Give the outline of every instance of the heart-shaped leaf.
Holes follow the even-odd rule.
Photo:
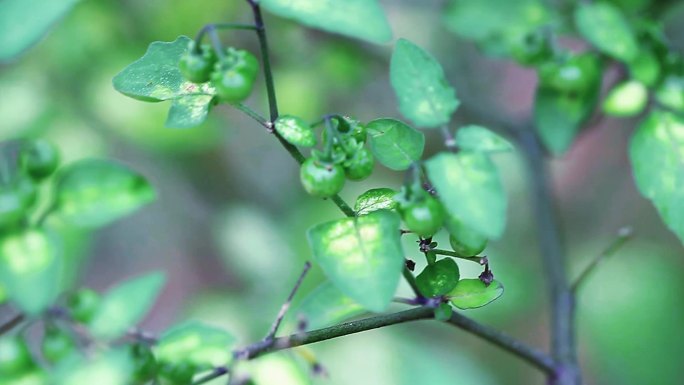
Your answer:
[[[91,228],[104,226],[135,211],[155,198],[155,192],[145,178],[121,164],[106,160],[98,159],[84,159],[71,164],[61,170],[56,180],[55,188],[56,194],[54,216],[72,225]]]
[[[499,298],[504,293],[504,287],[499,281],[495,280],[491,282],[488,286],[479,279],[464,279],[459,281],[455,288],[447,295],[453,305],[461,309],[469,309],[482,307]]]
[[[321,224],[310,229],[307,234],[308,240],[313,252],[314,259],[319,264],[333,284],[345,294],[368,310],[380,312],[386,309],[392,299],[397,287],[404,263],[404,256],[400,240],[400,219],[397,213],[385,210],[381,210],[363,216],[338,220]]]
[[[162,288],[165,281],[164,275],[160,273],[152,273],[122,282],[110,290],[104,295],[98,308],[89,324],[91,333],[96,337],[106,340],[113,340],[123,335],[129,329],[142,320],[154,304],[158,295]]]
[[[391,59],[390,73],[391,83],[397,96],[401,113],[419,127],[434,128],[442,126],[448,123],[452,115],[460,103],[456,98],[455,90],[449,85],[441,66],[435,58],[418,46],[407,40],[401,38],[397,43]]]
[[[553,154],[562,154],[570,147],[580,130],[582,125],[590,116],[597,102],[599,91],[598,87],[587,93],[566,93],[543,87],[538,89],[535,97],[534,114],[535,125],[543,143]]]
[[[580,33],[590,42],[600,50],[608,55],[625,62],[633,60],[639,53],[639,45],[633,32],[625,17],[616,6],[607,2],[596,2],[589,4],[582,3],[578,7],[575,14],[575,22]]]
[[[0,279],[9,298],[23,311],[30,315],[36,315],[40,313],[53,303],[59,294],[59,288],[62,267],[61,244],[55,236],[40,229],[29,229],[19,232],[3,234],[0,238]]]
[[[184,128],[196,126],[204,122],[211,106],[213,98],[216,93],[214,88],[209,83],[195,84],[184,79],[178,67],[179,59],[187,52],[191,39],[185,36],[181,36],[172,42],[152,42],[143,57],[132,63],[115,76],[113,80],[114,88],[125,95],[142,101],[155,102],[169,100],[173,101],[166,124],[169,128]]]

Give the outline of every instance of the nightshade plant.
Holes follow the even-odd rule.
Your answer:
[[[600,105],[604,114],[623,117],[642,116],[629,146],[637,187],[656,207],[667,226],[684,240],[684,178],[684,58],[670,48],[657,22],[637,18],[639,9],[607,2],[581,2],[562,12],[535,0],[450,2],[443,17],[450,28],[488,52],[536,69],[539,79],[532,120],[523,124],[502,121],[488,122],[498,133],[476,124],[453,129],[449,125],[461,103],[435,57],[407,39],[398,39],[388,67],[399,110],[407,122],[383,116],[365,123],[353,118],[353,112],[327,114],[314,123],[279,111],[261,7],[311,27],[376,43],[388,43],[393,36],[380,6],[373,0],[246,0],[254,15],[254,24],[208,23],[194,39],[182,36],[171,42],[153,42],[145,54],[114,77],[113,84],[120,93],[147,102],[171,101],[166,127],[183,128],[201,124],[214,107],[227,105],[248,116],[274,136],[299,165],[302,187],[313,197],[330,199],[344,215],[313,227],[306,233],[314,261],[325,273],[328,280],[306,298],[297,312],[302,316],[297,334],[275,337],[291,301],[311,265],[307,265],[265,339],[239,348],[230,332],[189,320],[156,337],[135,328],[164,286],[163,274],[151,273],[123,282],[103,294],[85,288],[63,291],[61,264],[68,250],[60,239],[68,230],[100,228],[152,201],[155,193],[145,179],[124,165],[104,160],[84,160],[58,168],[57,150],[43,140],[18,141],[4,144],[0,198],[0,275],[3,293],[20,312],[0,328],[0,377],[9,384],[202,384],[226,375],[232,385],[251,383],[239,364],[273,352],[389,325],[423,319],[437,319],[477,335],[543,371],[552,385],[580,385],[574,329],[576,291],[600,261],[617,250],[631,235],[625,230],[574,282],[568,279],[549,187],[545,156],[563,154]],[[482,255],[489,241],[499,239],[505,230],[508,197],[490,154],[514,150],[513,142],[528,159],[532,196],[550,297],[552,346],[549,354],[470,319],[459,311],[492,304],[505,290],[491,269],[495,262]],[[371,177],[375,161],[406,176],[402,189],[375,188],[360,195],[352,207],[338,196],[346,183]],[[9,333],[25,320],[40,320],[44,330],[39,361],[32,356],[22,335]],[[226,47],[217,30],[257,34],[259,55],[234,47]],[[246,104],[258,77],[263,76],[268,98],[269,118]],[[425,160],[425,136],[421,130],[439,130],[444,137],[444,150]],[[393,300],[412,306],[411,310],[342,322],[365,313],[384,313]],[[571,51],[558,42],[563,34],[583,38],[588,46],[580,52]],[[601,97],[605,70],[616,67],[621,78]],[[483,272],[477,277],[462,277],[458,263],[477,263]],[[401,279],[413,289],[413,298],[394,297]],[[441,230],[449,234],[450,250],[439,247],[432,237]],[[423,254],[428,265],[419,273],[407,254]],[[416,250],[404,250],[401,237],[415,237]],[[51,183],[49,193],[37,200],[37,184]],[[314,370],[321,366],[310,357]]]

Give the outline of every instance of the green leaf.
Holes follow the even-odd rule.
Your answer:
[[[154,304],[159,293],[163,286],[165,279],[163,273],[152,273],[122,282],[107,292],[103,297],[100,305],[89,324],[92,335],[105,340],[113,340],[123,335],[132,327],[141,321]]]
[[[643,111],[648,101],[648,90],[641,82],[635,81],[628,81],[617,85],[612,89],[604,101],[603,105],[603,109],[606,114],[615,116],[626,117],[637,115]]]
[[[288,142],[296,146],[309,147],[315,146],[317,142],[314,130],[313,130],[309,124],[302,119],[298,117],[290,115],[281,115],[275,122],[275,130]]]
[[[307,329],[313,330],[330,326],[366,312],[363,306],[360,305],[341,291],[333,284],[329,281],[326,281],[309,294],[302,302],[297,313],[299,316],[303,316],[307,324]]]
[[[583,3],[579,5],[575,13],[575,22],[580,33],[592,44],[606,54],[616,59],[626,62],[632,61],[636,57],[639,52],[639,46],[634,34],[630,26],[618,7],[606,2],[598,2],[590,4]]]
[[[189,95],[185,97],[173,99],[167,117],[165,124],[166,128],[191,128],[200,125],[205,121],[211,107],[212,95]]]
[[[464,279],[459,281],[455,288],[447,295],[453,305],[461,309],[469,309],[482,307],[492,302],[500,297],[504,291],[504,287],[499,281],[495,280],[488,286],[478,279]]]
[[[389,188],[377,188],[375,189],[370,189],[359,196],[356,200],[354,207],[357,216],[367,215],[372,212],[383,209],[393,210],[397,206],[397,202],[393,198],[398,192]]]
[[[335,33],[376,43],[386,43],[392,39],[392,31],[385,15],[377,0],[346,0],[342,1],[330,0],[261,0],[260,4],[269,11],[279,16],[292,19],[307,26]]]
[[[456,132],[455,140],[459,148],[463,150],[486,152],[492,153],[499,152],[507,152],[512,150],[513,146],[505,139],[488,129],[484,127],[476,125],[469,125],[459,128]]]
[[[319,264],[333,284],[344,293],[368,310],[379,312],[384,311],[391,301],[396,290],[404,264],[404,254],[401,246],[399,229],[400,219],[397,213],[385,210],[380,210],[361,217],[346,218],[317,225],[307,232],[307,237],[313,252],[314,260]]]
[[[684,119],[672,113],[661,111],[654,111],[640,124],[631,139],[629,153],[636,183],[641,194],[652,201],[666,225],[684,242]]]
[[[427,297],[433,297],[446,294],[452,290],[458,282],[460,277],[459,267],[453,259],[449,258],[445,258],[434,263],[427,265],[423,271],[416,277],[416,284],[420,292]]]
[[[405,170],[413,163],[419,160],[422,156],[424,150],[425,140],[423,133],[409,126],[398,120],[386,118],[372,120],[367,125],[367,131],[369,135],[369,141],[371,150],[376,159],[385,166],[393,170]]]
[[[672,76],[668,76],[662,83],[656,91],[655,96],[656,100],[663,105],[668,108],[684,112],[684,77]]]
[[[427,173],[449,215],[476,231],[490,238],[499,238],[504,231],[506,220],[507,198],[496,167],[486,155],[481,153],[464,151],[457,154],[449,153],[441,153],[426,161]]]
[[[570,147],[574,139],[579,132],[583,123],[590,117],[594,109],[598,96],[598,87],[588,94],[574,93],[567,93],[544,87],[537,89],[534,108],[534,117],[536,128],[545,146],[554,154],[562,154]]]
[[[30,315],[37,315],[53,304],[60,292],[59,287],[62,265],[61,245],[54,235],[37,228],[35,229],[27,229],[20,232],[3,234],[0,238],[0,280],[3,284],[9,298],[24,312]]]
[[[132,98],[148,102],[173,101],[166,124],[169,128],[186,128],[196,126],[204,122],[211,107],[213,98],[216,93],[214,88],[209,83],[195,84],[184,79],[178,67],[178,63],[181,57],[188,49],[191,39],[185,36],[181,36],[172,42],[152,42],[143,57],[132,63],[114,77],[113,84],[116,90]]]
[[[120,350],[113,350],[92,359],[89,359],[77,354],[72,355],[59,363],[52,378],[56,385],[90,385],[94,384],[103,385],[126,385],[130,383],[130,378],[134,369],[134,363],[132,358],[124,348]]]
[[[232,359],[231,347],[235,343],[235,339],[229,332],[195,321],[190,321],[174,327],[163,334],[154,349],[155,357],[159,363],[173,365],[190,365],[195,369],[207,369],[227,365]]]
[[[407,40],[401,38],[396,45],[391,60],[390,72],[391,84],[397,96],[401,113],[419,127],[434,128],[442,126],[448,123],[452,115],[460,103],[456,98],[455,90],[449,85],[441,66],[435,58],[418,46]]]
[[[79,0],[1,0],[0,5],[0,62],[8,62],[38,42],[60,19],[64,17]]]
[[[93,228],[106,225],[135,211],[155,198],[155,191],[144,178],[124,165],[110,161],[98,159],[84,159],[71,164],[63,168],[56,179],[56,189],[55,206],[53,215],[75,226]]]

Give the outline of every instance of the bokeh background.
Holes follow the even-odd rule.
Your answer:
[[[172,41],[179,35],[193,35],[207,22],[250,21],[249,9],[242,1],[104,0],[82,2],[38,45],[14,63],[0,67],[0,139],[33,136],[48,137],[60,146],[65,163],[84,157],[112,157],[147,175],[158,192],[158,200],[138,213],[94,234],[74,234],[70,255],[74,261],[85,261],[74,282],[103,290],[122,279],[148,271],[163,270],[169,278],[162,297],[142,326],[155,333],[183,319],[195,318],[230,329],[245,343],[261,339],[310,254],[303,232],[312,225],[341,216],[332,203],[309,198],[298,183],[298,167],[266,130],[227,107],[215,108],[206,124],[195,129],[175,130],[163,128],[168,103],[145,104],[120,95],[111,87],[112,76],[143,54],[150,41]],[[598,270],[578,298],[579,350],[587,384],[664,385],[684,384],[684,278],[684,248],[662,223],[651,204],[636,192],[625,147],[637,121],[604,119],[585,131],[565,157],[553,161],[554,183],[571,272],[575,275],[628,224],[637,236]],[[308,368],[289,352],[267,358],[262,371],[271,384],[303,384],[543,384],[543,377],[521,361],[457,329],[436,323],[420,322],[364,333],[311,346],[330,378],[309,378]],[[267,15],[280,111],[315,121],[326,113],[345,113],[366,121],[379,117],[399,117],[387,74],[392,46],[372,45],[305,28],[286,20]],[[406,37],[432,52],[442,63],[463,104],[451,127],[500,119],[519,121],[529,117],[536,80],[534,72],[482,54],[471,44],[450,33],[440,14],[441,1],[383,0],[395,37]],[[547,304],[523,162],[517,153],[495,155],[511,201],[506,235],[487,249],[496,277],[507,287],[502,299],[483,309],[467,311],[468,315],[540,347],[548,346]],[[371,180],[348,184],[341,196],[351,201],[368,188],[401,186],[403,176],[379,166]],[[667,31],[676,47],[684,47],[682,6],[669,13]],[[225,43],[257,51],[256,38],[247,32],[223,33]],[[297,297],[299,301],[325,278],[315,267]],[[248,104],[266,113],[263,79]],[[428,131],[428,155],[443,149],[439,136]],[[412,239],[407,241],[407,254],[421,261]],[[475,277],[479,272],[462,263],[462,275]]]

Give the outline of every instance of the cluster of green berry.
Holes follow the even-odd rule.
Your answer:
[[[259,63],[255,56],[248,51],[240,50],[230,47],[223,52],[218,52],[209,45],[199,45],[192,41],[187,52],[182,56],[178,65],[183,77],[191,82],[199,84],[209,82],[215,89],[219,100],[228,103],[237,103],[243,101],[250,95],[259,70]]]
[[[522,65],[536,68],[538,73],[541,86],[560,92],[572,93],[577,95],[581,95],[599,86],[602,69],[602,64],[598,56],[590,52],[580,53],[575,53],[559,49],[552,44],[550,35],[541,29],[528,34],[516,45],[512,49],[512,56]]]
[[[43,140],[32,140],[20,144],[18,150],[19,172],[14,175],[5,174],[9,177],[0,184],[0,231],[9,230],[21,225],[28,217],[27,213],[37,205],[37,184],[43,181],[55,171],[59,163],[59,156],[57,150],[50,142]],[[9,165],[9,159],[4,159],[4,164]]]
[[[300,179],[305,190],[311,195],[316,197],[327,198],[337,194],[342,190],[346,179],[354,181],[364,180],[372,174],[375,161],[373,155],[365,146],[367,134],[365,126],[361,122],[345,116],[334,116],[325,118],[326,129],[322,131],[322,141],[325,147],[324,151],[312,150],[312,156],[303,162],[300,169]],[[298,119],[298,124],[306,124],[303,120],[289,116],[285,116],[276,121],[276,125],[284,119]]]

